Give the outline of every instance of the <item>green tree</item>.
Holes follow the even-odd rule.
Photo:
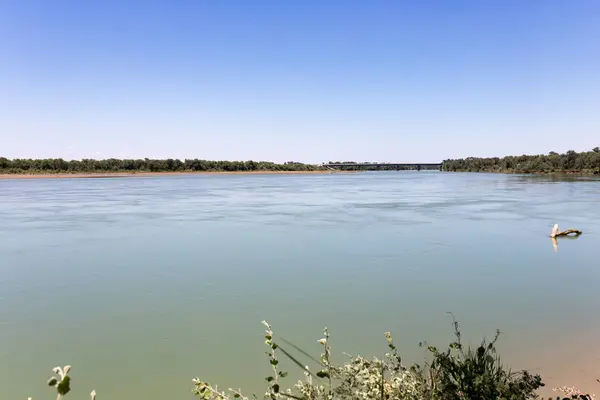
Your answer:
[[[36,160],[26,159],[11,159],[0,157],[0,173],[75,173],[118,172],[133,172],[138,171],[161,172],[196,171],[313,171],[322,170],[322,166],[292,162],[287,162],[283,164],[261,161],[217,161],[190,159],[182,161],[178,159],[168,159],[164,160],[154,159],[107,159],[101,160],[87,159],[67,161],[60,159],[40,159]]]
[[[442,165],[442,170],[447,171],[484,172],[516,172],[537,173],[560,172],[596,172],[600,173],[600,165],[598,161],[600,154],[600,148],[595,148],[591,151],[578,153],[570,149],[566,154],[559,154],[555,152],[551,152],[547,155],[532,155],[510,156],[499,158],[483,158],[471,157],[464,159],[445,160]]]

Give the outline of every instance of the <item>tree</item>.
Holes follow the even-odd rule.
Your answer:
[[[296,162],[288,162],[284,164],[278,164],[270,162],[240,161],[212,161],[195,159],[182,161],[178,159],[142,159],[130,160],[111,159],[101,160],[87,159],[66,161],[62,159],[40,159],[36,160],[24,159],[10,159],[0,156],[0,172],[7,173],[69,173],[122,172],[144,171],[159,172],[194,171],[306,171],[322,170],[322,166],[313,165]]]
[[[465,159],[445,160],[442,165],[442,170],[446,171],[493,172],[526,172],[530,173],[549,172],[591,172],[600,173],[600,148],[596,147],[591,151],[578,153],[572,150],[564,154],[559,154],[555,152],[551,152],[547,155],[532,155],[510,156],[502,158],[484,158],[470,157]]]

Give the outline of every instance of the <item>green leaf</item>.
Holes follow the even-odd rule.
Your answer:
[[[267,382],[270,382],[274,380],[274,377],[270,376],[266,377],[268,378],[265,378]]]
[[[274,393],[279,393],[279,390],[280,388],[278,384],[274,384],[272,387]]]
[[[270,361],[271,365],[276,366],[278,364],[278,360],[274,359],[273,359]]]
[[[477,353],[478,357],[482,357],[483,356],[485,352],[485,348],[482,346],[481,346],[477,349]]]
[[[47,381],[47,384],[50,386],[55,386],[58,382],[58,381],[56,377],[53,377],[51,378]]]
[[[57,387],[57,392],[61,395],[63,396],[67,394],[70,390],[70,378],[67,374],[63,379],[56,387]]]
[[[239,393],[235,393],[233,397],[236,398],[240,398],[240,394]]]
[[[329,377],[329,373],[327,371],[323,370],[320,371],[316,373],[317,377],[322,378],[324,378]]]
[[[285,378],[288,374],[288,373],[283,371],[279,371],[279,373],[278,373],[281,378]]]

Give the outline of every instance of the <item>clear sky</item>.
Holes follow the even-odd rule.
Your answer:
[[[410,0],[320,0],[316,1],[226,0],[0,0],[0,157],[123,158],[188,158],[322,162],[332,160],[417,162],[436,162],[447,158],[588,150],[600,144],[600,1],[594,0]]]

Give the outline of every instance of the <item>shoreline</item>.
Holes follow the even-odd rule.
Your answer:
[[[599,173],[586,171],[582,172],[522,172],[508,171],[441,171],[445,173],[470,174],[488,174],[511,175],[533,176],[554,177],[583,177],[587,178],[600,177]]]
[[[15,179],[68,179],[119,178],[146,177],[180,176],[203,175],[283,175],[300,174],[304,175],[309,174],[321,174],[342,173],[355,172],[353,171],[336,171],[321,170],[317,171],[192,171],[170,172],[111,172],[81,173],[76,173],[26,174],[20,173],[12,174],[0,173],[0,180]]]
[[[360,173],[369,171],[353,170],[333,170],[289,171],[255,170],[257,171],[188,171],[166,172],[103,172],[81,173],[50,173],[46,174],[40,173],[0,173],[0,180],[59,179],[98,179],[150,177],[188,176],[199,175],[310,175],[335,174],[340,173],[345,174]],[[598,174],[586,172],[532,172],[528,173],[509,171],[441,171],[449,173],[472,173],[479,174],[484,173],[510,175],[543,176],[597,177]]]
[[[458,170],[443,170],[440,172],[463,173],[488,173],[495,174],[518,175],[563,175],[587,176],[600,175],[596,170],[578,170],[556,171],[549,172],[545,171],[539,171],[521,172],[513,170],[482,170],[478,171]]]

